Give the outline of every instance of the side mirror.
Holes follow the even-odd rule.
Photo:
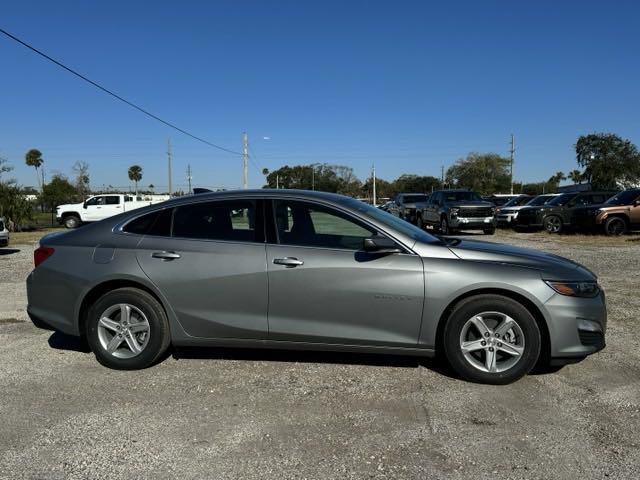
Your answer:
[[[85,202],[87,201],[83,202],[83,208],[86,209],[87,209],[87,202]]]
[[[365,238],[363,242],[363,247],[364,251],[373,253],[386,254],[390,254],[401,253],[404,251],[400,249],[394,241],[386,237],[382,236],[375,236],[370,238]]]
[[[633,203],[633,206],[640,206],[640,199],[636,199]]]

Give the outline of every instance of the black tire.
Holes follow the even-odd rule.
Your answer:
[[[486,235],[494,235],[496,230],[496,228],[494,227],[492,228],[488,228],[483,230],[483,233]]]
[[[424,225],[423,220],[421,215],[418,215],[416,221],[416,226],[421,229],[424,229]]]
[[[450,230],[448,221],[446,217],[442,217],[441,220],[439,228],[440,233],[444,235],[447,235],[451,233],[451,230]]]
[[[489,294],[470,297],[460,302],[454,309],[447,320],[443,337],[443,345],[446,358],[453,369],[463,378],[470,381],[481,383],[500,385],[511,383],[526,375],[536,365],[541,349],[541,335],[535,319],[532,315],[523,305],[512,299],[500,295]],[[522,352],[512,366],[505,364],[505,371],[483,371],[468,360],[462,350],[461,339],[465,325],[477,316],[485,312],[499,312],[512,318],[516,323],[523,335],[516,334],[522,343]],[[477,359],[477,363],[484,364],[490,349],[497,360],[505,362],[517,358],[502,352],[497,346],[503,347],[504,339],[494,338],[494,332],[485,341],[487,346],[473,352]],[[477,341],[484,340],[480,336]]]
[[[557,234],[562,232],[563,226],[563,221],[559,216],[555,215],[551,215],[544,218],[543,224],[544,228],[547,232]]]
[[[114,290],[103,295],[89,308],[86,326],[86,335],[87,341],[97,360],[103,365],[110,368],[122,370],[133,370],[146,368],[156,363],[161,356],[166,352],[170,344],[170,333],[168,321],[166,314],[162,306],[152,295],[143,290],[128,287]],[[138,309],[145,315],[149,325],[147,341],[141,352],[130,358],[118,358],[106,350],[101,343],[98,331],[98,324],[103,313],[119,304],[127,304]],[[126,344],[124,339],[122,345]]]
[[[627,223],[624,218],[618,217],[611,217],[606,220],[604,227],[604,231],[607,236],[618,236],[622,235],[627,232],[628,227]]]
[[[71,229],[77,228],[81,225],[81,221],[79,217],[76,215],[69,215],[64,217],[63,222],[66,228]]]

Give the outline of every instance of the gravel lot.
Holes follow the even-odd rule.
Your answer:
[[[597,273],[608,294],[610,322],[605,350],[579,364],[568,366],[556,373],[532,375],[510,386],[496,387],[465,383],[431,364],[409,358],[338,354],[229,351],[182,351],[155,367],[141,372],[116,372],[103,368],[71,338],[37,329],[26,321],[24,280],[31,267],[32,246],[20,246],[0,259],[0,479],[123,478],[472,478],[640,478],[640,358],[637,327],[640,316],[640,241],[630,236],[612,243],[600,237],[555,237],[543,234],[500,233],[493,239],[549,251],[577,260]]]

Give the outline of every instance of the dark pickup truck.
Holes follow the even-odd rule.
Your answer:
[[[422,211],[422,220],[425,225],[430,225],[439,229],[442,234],[451,234],[458,230],[481,230],[486,234],[494,234],[496,226],[495,212],[496,208],[493,203],[484,200],[475,192],[467,190],[440,190],[432,193],[429,200]]]
[[[538,229],[543,228],[551,233],[559,233],[564,230],[575,226],[575,215],[578,210],[584,207],[603,203],[609,198],[617,192],[612,191],[602,191],[598,192],[581,192],[565,193],[560,195],[544,205],[532,207],[525,207],[520,210],[516,219],[514,227],[520,229]]]
[[[386,207],[386,211],[394,215],[422,228],[422,220],[419,214],[424,206],[425,206],[429,196],[425,194],[411,193],[401,193],[396,195],[392,202]]]

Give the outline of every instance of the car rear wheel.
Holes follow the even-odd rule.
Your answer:
[[[562,219],[559,216],[554,215],[544,218],[544,227],[547,232],[552,233],[559,233],[562,231],[563,225]]]
[[[424,229],[424,225],[423,220],[421,215],[418,215],[416,221],[416,226],[421,229]]]
[[[73,229],[79,227],[81,223],[80,218],[75,215],[69,215],[64,218],[63,222],[66,228],[71,229]]]
[[[512,299],[498,295],[481,295],[464,300],[454,308],[446,324],[444,334],[444,348],[447,360],[455,371],[464,378],[471,381],[490,384],[506,384],[515,381],[528,373],[535,365],[539,357],[541,346],[541,335],[535,319],[523,305]]]
[[[444,235],[447,235],[451,233],[451,231],[449,227],[448,220],[444,217],[442,217],[440,224],[440,233]]]
[[[167,351],[170,341],[168,321],[163,308],[153,296],[142,290],[134,288],[120,288],[107,293],[98,299],[89,309],[86,334],[89,345],[100,363],[110,368],[126,370],[141,369],[152,365]]]
[[[627,230],[627,225],[624,219],[619,217],[612,217],[607,219],[604,226],[605,234],[609,236],[618,236],[624,234]]]

